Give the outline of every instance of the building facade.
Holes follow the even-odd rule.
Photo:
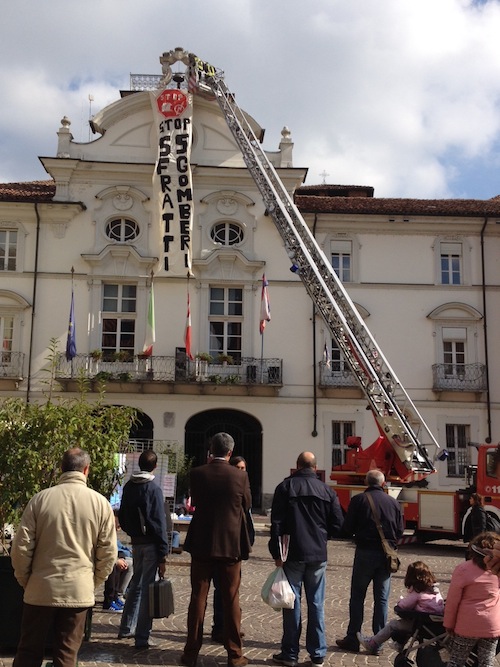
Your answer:
[[[55,367],[62,397],[77,396],[79,379],[86,378],[92,399],[104,384],[106,402],[136,406],[142,415],[133,437],[150,441],[177,441],[198,464],[205,460],[209,436],[222,429],[233,434],[237,453],[247,458],[255,507],[268,508],[274,487],[290,471],[300,450],[314,450],[327,479],[330,467],[344,461],[346,436],[359,435],[366,446],[376,439],[377,430],[365,400],[304,289],[298,275],[290,271],[291,262],[216,101],[199,93],[192,94],[192,143],[189,156],[192,221],[189,236],[190,266],[173,273],[167,269],[168,242],[154,178],[160,174],[157,121],[150,91],[133,89],[97,114],[91,124],[97,138],[87,143],[74,142],[69,119],[64,118],[58,131],[56,156],[40,158],[51,180],[33,183],[0,184],[0,328],[3,344],[0,374],[0,397],[19,396],[43,401],[50,340],[57,339],[60,353]],[[500,327],[500,201],[377,199],[372,189],[358,186],[302,186],[307,169],[293,167],[293,142],[285,127],[277,150],[267,154],[386,356],[448,457],[441,461],[435,447],[429,450],[439,472],[428,480],[431,487],[462,487],[467,464],[475,462],[475,443],[498,440],[500,387],[496,337]],[[76,355],[68,361],[64,355],[73,294]],[[272,318],[260,334],[263,273],[267,280]],[[188,295],[190,304],[192,360],[185,354]],[[154,341],[151,354],[144,354],[151,340],[152,285],[154,294]],[[256,137],[263,137],[263,129],[248,115]],[[188,76],[169,88],[185,91]]]

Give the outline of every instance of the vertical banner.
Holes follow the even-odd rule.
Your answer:
[[[192,139],[192,96],[183,90],[173,89],[167,89],[150,93],[158,139],[158,158],[153,177],[153,196],[158,205],[157,213],[162,239],[162,267],[167,275],[184,277],[191,272],[191,243],[193,216],[193,200],[190,158]]]

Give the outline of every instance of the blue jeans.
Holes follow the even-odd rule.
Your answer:
[[[153,621],[149,614],[149,584],[155,581],[158,564],[158,552],[155,544],[133,544],[133,576],[130,582],[120,624],[119,634],[135,634],[135,641],[136,645],[146,644],[150,634]]]
[[[324,658],[327,651],[324,618],[325,582],[326,562],[313,562],[285,561],[283,568],[296,597],[293,609],[283,609],[283,634],[281,646],[281,651],[288,659],[297,660],[299,652],[299,644],[302,627],[301,610],[301,592],[303,584],[307,602],[307,613],[306,648],[311,658]]]
[[[381,550],[356,548],[352,573],[349,609],[350,618],[347,633],[347,637],[357,642],[356,633],[361,631],[364,615],[364,605],[366,594],[369,585],[373,580],[373,588],[374,606],[372,624],[373,635],[377,634],[387,623],[388,601],[390,591],[391,575],[387,567],[385,553]]]

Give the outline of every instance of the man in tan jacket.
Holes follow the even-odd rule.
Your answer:
[[[87,610],[95,604],[94,589],[107,578],[117,560],[117,545],[113,511],[105,497],[87,487],[90,459],[86,451],[73,447],[65,452],[61,463],[62,474],[57,485],[41,491],[30,500],[23,514],[20,525],[12,544],[11,556],[16,578],[24,590],[24,600],[21,637],[12,667],[38,667],[42,664],[47,633],[52,625],[54,630],[53,651],[53,667],[75,667],[78,653],[83,637]]]

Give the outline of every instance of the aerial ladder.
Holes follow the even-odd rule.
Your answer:
[[[226,86],[222,71],[210,67],[200,71],[199,88],[213,94],[242,153],[244,161],[262,196],[267,212],[274,222],[283,240],[285,248],[294,268],[362,389],[375,418],[380,435],[377,441],[367,450],[374,449],[373,458],[387,460],[386,477],[394,481],[411,482],[421,480],[435,470],[426,447],[421,442],[422,434],[427,434],[428,444],[439,445],[367,327],[329,261],[320,247],[266,155],[245,115]]]

